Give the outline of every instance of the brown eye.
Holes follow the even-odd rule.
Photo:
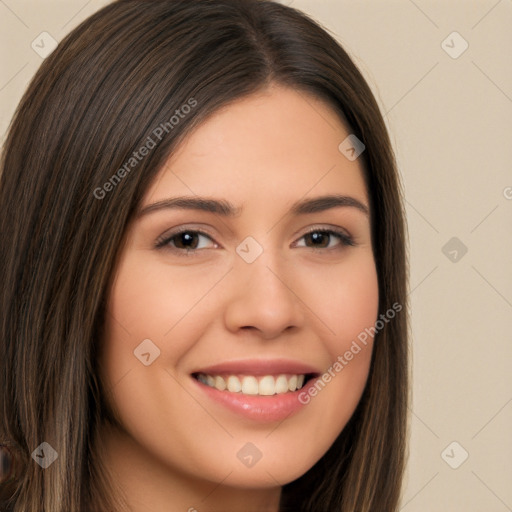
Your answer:
[[[201,238],[213,241],[209,235],[201,231],[188,229],[176,232],[169,235],[165,235],[162,239],[157,240],[156,244],[156,248],[167,248],[178,254],[186,255],[190,252],[194,252],[197,250],[208,248],[207,243],[205,248],[203,241],[201,248]]]
[[[351,246],[355,245],[350,236],[340,231],[325,229],[313,229],[307,233],[302,237],[305,241],[307,247],[311,247],[314,249],[333,249],[340,246]],[[334,239],[342,243],[335,243],[334,246],[328,247]]]

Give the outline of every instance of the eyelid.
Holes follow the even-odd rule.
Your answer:
[[[328,224],[319,224],[311,227],[307,228],[307,231],[303,232],[301,236],[302,237],[312,232],[321,231],[328,231],[336,233],[344,234],[348,238],[352,238],[349,232],[345,229],[341,227]]]
[[[339,237],[342,246],[352,246],[356,245],[353,238],[347,230],[340,227],[327,224],[318,224],[310,227],[304,232],[293,242],[292,246],[296,246],[297,242],[309,234],[317,232],[324,232]],[[222,247],[213,237],[212,235],[203,229],[195,226],[183,225],[160,236],[155,242],[154,246],[158,249],[165,248],[172,238],[183,233],[190,232],[202,235],[210,239],[217,247]],[[187,256],[194,255],[205,249],[179,249],[170,247],[169,249],[175,253]],[[333,250],[336,248],[318,248],[312,247],[310,249],[323,252]]]
[[[353,246],[357,245],[354,239],[348,231],[338,226],[327,225],[325,224],[321,224],[308,228],[294,243],[294,245],[305,236],[311,233],[319,232],[322,233],[328,233],[331,235],[337,236],[341,241],[341,246]],[[319,248],[311,247],[312,250],[317,251],[326,251],[333,250],[336,248]]]
[[[162,235],[158,237],[154,244],[155,248],[164,248],[171,239],[176,236],[183,233],[187,232],[191,232],[200,234],[208,238],[217,245],[221,246],[213,238],[213,236],[202,228],[200,228],[193,226],[184,225],[171,230],[166,232]],[[190,252],[197,252],[197,250],[193,250]],[[185,250],[182,250],[178,252],[185,252]]]

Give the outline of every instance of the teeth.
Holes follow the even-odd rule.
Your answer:
[[[281,375],[276,379],[275,386],[275,390],[277,394],[281,394],[287,392],[288,390],[288,380],[285,375]]]
[[[216,376],[215,378],[213,387],[214,387],[219,390],[225,390],[227,387],[225,380],[220,376]]]
[[[272,395],[276,393],[274,377],[272,376],[266,376],[261,379],[259,383],[258,390],[260,395]]]
[[[258,382],[256,378],[251,376],[247,376],[242,379],[242,393],[247,394],[254,395],[258,394],[259,387],[258,386]]]
[[[282,394],[288,392],[292,392],[302,388],[305,380],[305,375],[289,375],[281,374],[276,377],[269,375],[260,377],[250,376],[241,376],[231,375],[227,376],[199,374],[196,378],[202,383],[221,391],[238,392],[249,395],[254,395],[271,396],[275,394]]]
[[[240,392],[242,388],[241,385],[240,380],[235,376],[229,376],[227,380],[227,387],[228,391],[233,392]]]

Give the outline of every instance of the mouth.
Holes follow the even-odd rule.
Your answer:
[[[312,386],[320,375],[319,371],[310,365],[290,360],[238,360],[219,364],[207,367],[199,368],[190,374],[198,389],[213,407],[221,407],[253,422],[270,422],[281,421],[297,413],[305,406],[305,402],[300,400],[301,394],[305,392],[308,387]]]
[[[191,375],[198,381],[216,390],[247,395],[271,396],[289,393],[302,389],[307,382],[317,375],[312,373],[302,374],[285,374],[265,375],[261,376],[255,375],[231,374],[210,374],[197,372]]]

